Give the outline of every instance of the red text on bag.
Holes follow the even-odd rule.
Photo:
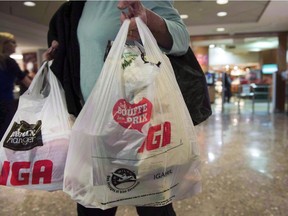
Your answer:
[[[171,143],[171,123],[169,122],[164,122],[164,124],[154,125],[156,126],[151,126],[148,131],[148,134],[146,139],[141,146],[138,151],[138,153],[142,153],[144,150],[145,149],[148,151],[154,150],[167,145]]]
[[[152,110],[153,105],[152,104],[147,98],[142,98],[142,100],[135,104],[131,104],[124,99],[121,99],[116,102],[113,108],[113,117],[115,121],[119,123],[122,127],[132,129],[139,130],[137,131],[141,132],[142,128],[146,123],[150,121]]]
[[[10,163],[9,161],[4,161],[3,166],[1,172],[0,181],[0,185],[7,185],[9,174],[11,171],[10,184],[14,186],[28,185],[31,178],[32,185],[36,185],[41,183],[40,182],[41,178],[43,180],[43,184],[47,184],[51,183],[52,177],[53,162],[50,160],[40,160],[33,163],[35,164],[26,161]]]

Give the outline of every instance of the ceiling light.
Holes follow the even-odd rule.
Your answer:
[[[227,14],[227,12],[222,11],[224,12],[219,12],[218,11],[217,16],[222,17],[226,16]]]
[[[216,47],[215,44],[211,44],[210,43],[209,48],[215,48]]]
[[[222,32],[225,31],[225,28],[220,27],[216,29],[218,32]]]
[[[183,19],[187,19],[189,16],[187,14],[183,14],[179,16]]]
[[[10,55],[10,57],[16,60],[20,60],[23,59],[23,55],[21,54],[14,54]]]
[[[31,7],[33,7],[37,4],[35,2],[29,1],[25,1],[23,4],[26,6]]]
[[[248,51],[252,52],[260,52],[262,50],[259,48],[253,48]]]
[[[221,5],[229,3],[228,2],[228,0],[217,0],[216,3]]]

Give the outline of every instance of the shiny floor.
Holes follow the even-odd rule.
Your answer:
[[[178,216],[288,216],[288,113],[268,113],[266,104],[256,104],[254,114],[252,109],[250,100],[241,101],[239,109],[236,101],[232,99],[231,103],[222,105],[218,98],[213,105],[213,114],[208,120],[197,127],[201,149],[203,164],[202,174],[203,182],[203,192],[193,198],[173,203]],[[76,216],[76,205],[64,192],[56,192],[30,191],[0,187],[0,216]],[[136,210],[132,207],[120,207],[116,216],[136,216]]]

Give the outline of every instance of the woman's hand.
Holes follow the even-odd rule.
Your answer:
[[[139,33],[137,29],[137,25],[135,21],[135,17],[140,17],[145,24],[147,24],[147,18],[146,9],[139,0],[129,1],[119,0],[118,7],[120,10],[128,9],[128,11],[127,13],[123,12],[122,13],[120,18],[122,22],[123,23],[126,18],[130,19],[130,24],[128,34],[128,39],[132,40],[136,40],[140,39]]]
[[[55,56],[55,52],[57,49],[59,45],[59,43],[55,40],[53,40],[51,44],[51,48],[50,46],[42,55],[43,62],[44,61],[48,61],[53,60]]]
[[[126,18],[130,19],[130,23],[128,35],[128,39],[133,40],[139,40],[140,38],[139,33],[137,29],[137,25],[135,19],[135,17],[140,17],[142,20],[148,27],[157,41],[159,46],[167,50],[171,49],[173,44],[173,40],[171,35],[167,28],[166,23],[162,17],[150,10],[144,7],[140,0],[133,0],[129,1],[119,0],[118,7],[119,9],[123,10],[127,8],[129,12],[125,13],[123,11],[120,18],[123,23]]]

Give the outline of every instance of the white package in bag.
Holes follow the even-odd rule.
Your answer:
[[[73,121],[68,113],[63,89],[60,83],[49,67],[49,62],[45,62],[38,71],[27,91],[19,97],[19,104],[15,114],[1,141],[0,150],[0,185],[8,186],[18,188],[44,190],[51,191],[63,189],[63,182],[64,170],[67,154],[70,134]]]
[[[162,53],[150,31],[140,18],[135,18],[146,54],[144,63],[136,56],[132,61],[126,60],[123,69],[123,55],[129,24],[128,19],[124,22],[112,46],[96,84],[82,110],[77,118],[73,127],[64,176],[64,191],[80,204],[87,207],[105,209],[122,205],[147,206],[165,206],[173,201],[191,197],[201,191],[200,161],[197,139],[192,121],[179,88],[171,65],[168,58]]]

